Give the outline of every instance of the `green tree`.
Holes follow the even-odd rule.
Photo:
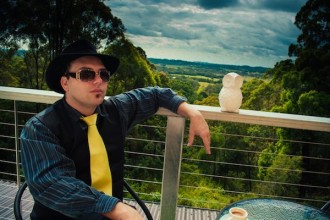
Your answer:
[[[281,91],[278,84],[272,84],[267,81],[255,78],[243,84],[242,90],[243,98],[242,108],[245,109],[259,110],[263,111],[267,111],[271,110],[272,107],[279,103],[279,99]]]
[[[24,69],[23,64],[24,66],[23,59],[20,57],[14,55],[17,51],[14,47],[13,49],[7,50],[0,50],[0,67],[2,70],[2,76],[0,80],[0,85],[7,86],[20,87],[21,85],[21,79],[19,75]]]
[[[128,39],[122,38],[105,49],[104,53],[111,54],[119,58],[120,58],[120,65],[116,73],[113,77],[113,81],[116,83],[109,83],[109,94],[115,94],[130,90],[135,88],[139,88],[149,86],[162,85],[161,79],[165,81],[165,76],[163,76],[154,69],[146,58],[145,52],[140,48],[135,47]]]
[[[198,87],[199,87],[198,81],[194,80],[193,78],[187,77],[173,77],[175,78],[171,78],[169,85],[170,87],[181,95],[187,98],[189,103],[194,103],[195,100],[197,100],[198,96],[196,92]]]
[[[329,101],[330,89],[330,35],[329,28],[330,19],[329,15],[330,7],[329,1],[325,0],[309,0],[301,9],[297,14],[295,23],[302,32],[297,39],[297,43],[289,46],[289,55],[295,57],[295,61],[286,60],[279,63],[268,73],[273,77],[271,83],[280,85],[282,89],[280,97],[283,104],[279,104],[271,109],[275,111],[297,114],[330,117],[330,105]],[[321,147],[308,144],[301,144],[293,146],[282,145],[277,143],[278,151],[285,151],[289,153],[297,153],[303,156],[301,162],[302,169],[308,171],[313,170],[317,167],[322,170],[329,170],[329,166],[325,163],[320,163],[312,159],[321,155],[327,159],[328,151]],[[281,140],[297,139],[298,136],[302,142],[312,142],[315,140],[324,140],[324,144],[328,138],[328,134],[321,134],[314,132],[306,131],[281,129],[280,136]],[[329,178],[320,178],[308,172],[301,172],[300,184],[321,185],[329,185]],[[300,187],[299,192],[301,196],[311,194],[318,196],[323,193],[308,190],[304,187]]]
[[[89,40],[97,45],[103,43],[108,44],[124,36],[125,28],[120,19],[112,15],[110,8],[105,5],[103,0],[52,0],[48,1],[40,0],[3,0],[0,12],[1,19],[0,22],[0,47],[9,48],[22,43],[29,48],[28,57],[25,59],[26,65],[29,69],[27,75],[35,74],[29,78],[29,82],[32,83],[31,88],[41,88],[46,66],[48,62],[61,52],[64,46],[78,39],[83,38]]]
[[[244,84],[242,89],[243,95],[243,108],[262,110],[269,110],[277,112],[328,117],[330,116],[330,96],[330,57],[329,50],[330,35],[329,27],[330,19],[329,15],[330,7],[329,1],[325,0],[310,0],[301,9],[297,14],[295,23],[302,32],[297,39],[297,43],[289,46],[289,55],[295,58],[278,62],[274,67],[268,71],[266,75],[267,79],[259,81],[255,79]],[[255,146],[254,142],[264,149],[258,159],[259,170],[257,175],[261,180],[293,183],[302,185],[299,187],[274,183],[270,186],[265,184],[259,187],[260,193],[268,193],[276,195],[297,196],[298,194],[302,197],[309,195],[316,197],[320,197],[324,193],[302,186],[305,185],[317,185],[328,186],[329,182],[328,178],[322,178],[322,175],[313,174],[311,171],[318,169],[321,173],[329,169],[328,164],[312,159],[321,156],[325,158],[329,157],[328,151],[320,146],[308,144],[317,140],[326,144],[329,135],[323,133],[300,130],[285,129],[268,130],[275,132],[274,138],[279,140],[273,143],[271,142],[261,144],[251,140],[247,141],[249,148]],[[253,136],[262,136],[263,130],[255,130]],[[296,140],[302,141],[297,143],[291,142],[287,142],[284,140]],[[289,157],[284,155],[298,155]],[[280,165],[285,169],[279,169]]]
[[[208,96],[200,101],[195,101],[195,103],[193,104],[200,105],[215,106],[219,106],[219,101],[218,96],[217,96],[211,95],[213,96]]]
[[[314,90],[311,90],[311,91],[304,93],[300,95],[297,103],[298,107],[299,111],[300,110],[298,114],[309,115],[315,115],[322,116],[326,117],[329,116],[330,106],[330,94],[328,94],[324,92],[318,92]]]
[[[295,184],[300,182],[301,174],[302,173],[301,168],[301,157],[289,157],[285,155],[279,154],[273,159],[272,165],[267,169],[267,173],[265,177],[265,181],[269,181],[269,183],[260,184],[260,189],[259,193],[262,193],[270,195],[284,196],[295,197],[299,196],[299,187],[295,185]]]
[[[313,90],[330,93],[330,49],[330,18],[329,14],[330,8],[330,4],[328,0],[309,0],[296,15],[295,23],[298,28],[302,31],[301,35],[297,37],[297,43],[289,46],[289,55],[297,57],[295,62],[295,66],[299,74],[299,79],[303,84],[301,93],[307,92]]]
[[[302,31],[301,35],[297,37],[297,44],[291,44],[289,48],[289,54],[299,57],[304,50],[313,49],[321,49],[326,51],[330,51],[330,32],[329,19],[330,4],[328,0],[309,0],[300,10],[297,14],[295,18],[295,25]]]

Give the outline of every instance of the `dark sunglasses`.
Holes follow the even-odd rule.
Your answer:
[[[66,76],[70,76],[70,77],[78,79],[84,82],[88,82],[93,81],[96,77],[96,75],[99,75],[103,82],[109,82],[110,78],[110,71],[106,70],[100,70],[97,72],[93,71],[95,70],[87,69],[81,69],[83,70],[79,70],[76,72],[68,72],[67,71]]]

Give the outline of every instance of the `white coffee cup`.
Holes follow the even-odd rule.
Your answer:
[[[234,208],[230,208],[229,213],[230,217],[232,218],[229,219],[234,220],[247,220],[248,213],[245,209],[237,207],[232,207]]]

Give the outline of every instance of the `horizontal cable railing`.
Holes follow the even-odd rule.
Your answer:
[[[163,206],[161,219],[172,219],[175,214],[165,215],[164,212],[173,212],[173,206],[181,205],[199,208],[206,208],[219,210],[230,203],[244,198],[265,197],[288,199],[321,207],[329,199],[330,191],[330,185],[318,185],[311,181],[303,183],[295,178],[303,176],[315,179],[330,179],[330,171],[323,168],[330,167],[330,154],[301,156],[301,150],[329,152],[329,139],[321,139],[303,140],[298,136],[293,140],[279,138],[276,129],[281,128],[288,132],[312,132],[314,137],[322,137],[330,134],[330,119],[328,118],[246,110],[240,110],[240,114],[220,112],[220,107],[200,106],[194,105],[196,109],[200,110],[210,124],[212,139],[212,155],[206,155],[201,144],[197,140],[195,146],[178,149],[172,146],[186,143],[187,126],[184,126],[184,134],[171,134],[173,129],[168,129],[168,120],[173,117],[172,128],[183,125],[177,122],[178,116],[164,109],[160,109],[155,117],[160,117],[161,124],[155,125],[147,122],[136,126],[130,133],[126,140],[125,149],[126,161],[125,168],[127,181],[134,186],[140,196],[146,200],[161,202]],[[28,118],[42,110],[45,106],[33,110],[24,108],[26,102],[50,104],[61,98],[61,95],[48,91],[4,87],[0,87],[0,102],[5,100],[9,103],[0,107],[0,127],[4,128],[0,135],[0,143],[8,143],[0,145],[0,178],[20,181],[23,175],[19,168],[19,150],[17,144],[19,132]],[[324,167],[311,167],[303,170],[298,169],[293,161],[307,161],[311,164],[323,164]],[[260,130],[267,131],[272,135],[266,136],[255,136],[250,130],[252,125]],[[180,135],[184,142],[170,143],[167,138],[172,135]],[[224,124],[231,128],[226,131],[211,130],[219,125],[213,123]],[[278,152],[274,149],[280,144],[290,146],[287,152]],[[272,166],[260,160],[261,157],[280,161]],[[144,130],[147,136],[133,136]],[[317,191],[317,196],[310,192]],[[172,159],[179,162],[173,164]],[[147,134],[153,134],[151,139]],[[175,174],[179,170],[179,177]],[[284,178],[286,174],[289,178]]]
[[[235,177],[233,176],[226,176],[214,174],[187,172],[182,169],[181,174],[181,179],[183,179],[187,176],[193,176],[205,178],[225,180],[234,180],[247,183],[269,185],[271,186],[278,185],[285,187],[298,187],[311,190],[316,189],[322,192],[326,195],[330,193],[330,189],[329,185],[326,186],[286,182],[267,180]],[[321,178],[328,179],[330,178],[330,171],[326,172],[314,170],[299,170],[280,167],[269,167],[256,164],[245,164],[238,161],[231,162],[223,161],[213,161],[202,159],[197,159],[189,157],[182,157],[182,164],[198,164],[203,163],[208,165],[206,166],[211,166],[215,164],[221,166],[225,165],[234,167],[244,167],[250,169],[266,169],[279,172],[302,173],[317,176]],[[311,197],[310,198],[306,197],[302,198],[295,196],[277,195],[273,194],[247,191],[233,190],[225,188],[220,190],[211,188],[206,188],[207,190],[215,193],[224,192],[228,196],[229,194],[239,198],[239,195],[245,195],[248,197],[267,197],[287,199],[293,200],[304,203],[309,203],[318,206],[322,206],[327,200],[327,198],[319,199]],[[237,153],[252,154],[256,156],[262,155],[275,156],[278,154],[246,149],[237,149],[229,147],[212,147],[213,154],[216,151],[236,152]],[[196,200],[186,197],[180,197],[179,200],[186,204],[191,204],[195,202],[203,204],[213,203],[212,207],[222,208],[229,203],[223,202],[214,202],[206,200]],[[278,138],[262,137],[247,135],[221,133],[221,135],[230,137],[256,139],[259,141],[271,142],[275,143],[280,140]],[[330,144],[328,143],[324,143],[308,141],[290,140],[281,140],[284,142],[298,144],[307,144],[311,147],[324,147],[328,148]],[[320,161],[329,164],[330,158],[323,157],[299,156],[305,159]],[[200,189],[204,187],[194,185],[180,184],[179,190],[184,189],[190,190],[191,189]],[[293,154],[284,154],[281,156],[288,158],[298,156]],[[132,154],[151,156],[147,153],[130,152]],[[196,145],[192,148],[202,148],[204,147]],[[131,138],[131,140],[137,141],[140,139]],[[160,155],[154,155],[152,156],[160,157]],[[141,169],[141,167],[134,166],[137,168]],[[201,207],[205,208],[202,204]],[[147,142],[147,140],[141,140]],[[160,143],[164,143],[161,140]]]

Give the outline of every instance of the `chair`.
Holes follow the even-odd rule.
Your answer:
[[[321,210],[330,214],[330,199],[326,204],[321,207]]]
[[[321,210],[324,212],[329,214],[330,216],[330,200],[322,206]]]
[[[14,202],[14,211],[15,219],[18,220],[22,220],[22,213],[21,209],[22,203],[22,197],[27,187],[27,183],[25,181],[19,188],[16,194]],[[153,218],[149,210],[144,203],[138,196],[134,191],[125,180],[124,182],[124,186],[127,190],[129,192],[139,205],[143,211],[146,216],[148,220],[153,220]]]

